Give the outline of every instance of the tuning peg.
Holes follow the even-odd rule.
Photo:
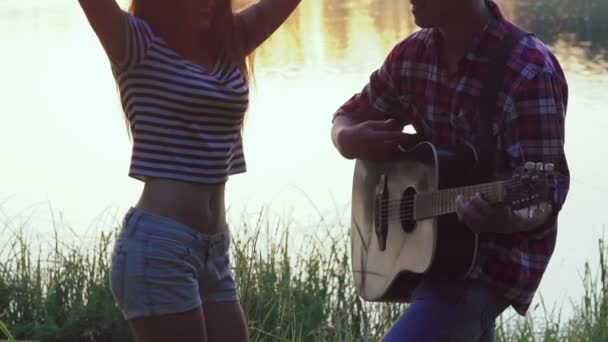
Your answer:
[[[554,171],[554,164],[552,163],[546,163],[544,166],[544,170],[550,172]]]
[[[536,164],[533,162],[527,162],[524,164],[524,168],[529,171],[535,169]]]
[[[544,165],[542,162],[537,162],[536,165],[536,167],[535,167],[537,171],[543,171]]]

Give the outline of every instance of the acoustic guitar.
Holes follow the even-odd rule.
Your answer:
[[[479,184],[475,183],[476,154],[472,149],[466,147],[445,149],[423,140],[408,148],[401,147],[397,157],[388,162],[374,162],[356,159],[353,179],[351,235],[352,270],[357,292],[366,301],[407,302],[419,281],[425,277],[464,277],[470,272],[476,257],[478,235],[458,221],[455,211],[455,198],[461,194],[468,197],[480,192],[489,203],[509,205],[514,210],[536,205],[549,199],[553,188],[553,165],[530,162],[504,180]]]

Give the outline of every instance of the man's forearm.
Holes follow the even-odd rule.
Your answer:
[[[331,131],[331,138],[334,145],[341,155],[348,159],[352,159],[353,158],[344,148],[341,142],[340,136],[344,133],[345,130],[359,123],[357,121],[349,116],[343,115],[337,115],[334,120]]]

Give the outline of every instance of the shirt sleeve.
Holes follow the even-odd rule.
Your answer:
[[[361,91],[352,97],[336,111],[333,117],[333,121],[337,116],[346,116],[357,119],[367,119],[375,113],[380,113],[382,117],[376,119],[386,119],[393,118],[405,124],[411,123],[409,112],[410,99],[403,90],[404,79],[403,74],[399,73],[399,66],[402,61],[402,50],[399,44],[388,54],[380,68],[372,72],[369,81]],[[406,69],[401,68],[402,71]]]
[[[554,214],[550,218],[540,229],[554,227],[557,219],[557,212],[563,207],[569,188],[569,170],[564,148],[565,142],[565,119],[567,106],[568,88],[562,73],[547,69],[540,71],[532,78],[524,82],[514,96],[514,109],[508,117],[505,123],[505,133],[503,138],[512,169],[522,167],[524,163],[529,161],[547,163],[553,163],[555,167],[555,182],[551,182],[554,187],[552,202]]]
[[[125,19],[125,44],[123,56],[121,60],[111,60],[112,65],[119,70],[125,71],[130,69],[139,64],[144,59],[153,39],[154,35],[149,25],[144,20],[133,15],[127,12],[123,12]]]

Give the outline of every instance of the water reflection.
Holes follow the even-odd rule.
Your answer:
[[[311,0],[302,2],[297,10],[278,33],[271,38],[255,55],[259,65],[263,65],[265,73],[267,67],[278,67],[285,73],[285,66],[312,67],[324,69],[328,72],[340,73],[346,71],[360,72],[362,68],[369,69],[375,67],[393,45],[415,29],[407,1],[396,0],[382,1],[317,1]],[[238,0],[234,2],[238,8],[254,1]]]
[[[562,36],[573,36],[574,40],[594,43],[589,44],[589,50],[594,53],[605,51],[608,47],[608,1],[602,0],[554,0],[532,1],[512,1],[516,9],[516,19],[520,24],[534,32],[550,44],[554,43]]]
[[[565,67],[571,70],[594,74],[605,73],[608,69],[608,0],[555,0],[533,1],[518,1],[510,0],[514,3],[515,11],[514,20],[527,29],[535,33],[548,44],[552,46]]]
[[[298,10],[288,21],[283,29],[258,51],[258,62],[266,67],[304,65],[335,69],[339,72],[359,71],[375,66],[395,44],[417,29],[409,10],[409,2],[402,0],[308,0],[302,2]],[[500,5],[506,16],[523,27],[533,32],[551,47],[567,70],[598,75],[608,71],[608,0],[554,0],[532,1],[502,0]],[[254,1],[248,0],[236,0],[236,8]]]

